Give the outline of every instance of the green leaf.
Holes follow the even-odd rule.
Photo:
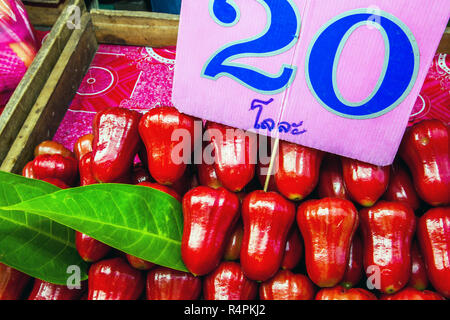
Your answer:
[[[7,210],[19,210],[24,211],[48,218],[88,235],[112,247],[156,264],[182,271],[187,271],[181,257],[181,241],[183,226],[181,204],[173,197],[156,189],[140,186],[120,184],[98,184],[63,190],[0,209]]]
[[[19,211],[8,211],[0,210],[0,261],[33,277],[57,284],[65,284],[70,274],[66,273],[68,266],[75,265],[80,266],[80,280],[87,280],[87,264],[80,258],[74,243],[74,231],[47,218]],[[58,191],[62,189],[42,181],[30,179],[21,176],[0,171],[0,206],[8,206]]]

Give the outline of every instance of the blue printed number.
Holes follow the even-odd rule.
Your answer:
[[[354,10],[346,13],[334,19],[328,23],[318,32],[309,49],[306,62],[306,78],[311,91],[322,105],[328,110],[342,117],[358,119],[365,119],[378,117],[394,109],[408,96],[417,78],[419,66],[419,50],[416,42],[411,32],[403,22],[389,14],[385,13],[373,15],[364,10]],[[369,23],[380,31],[384,39],[386,52],[384,65],[379,81],[371,95],[366,99],[358,103],[351,103],[343,98],[337,87],[336,80],[337,67],[341,53],[351,33],[361,26]]]
[[[265,7],[267,14],[267,24],[263,33],[253,38],[229,44],[218,50],[207,62],[201,76],[215,80],[223,76],[229,77],[254,91],[264,94],[272,94],[285,90],[295,78],[296,67],[289,65],[283,64],[279,73],[275,75],[269,74],[259,69],[247,65],[230,62],[236,59],[246,57],[252,57],[273,56],[289,50],[297,42],[300,29],[300,18],[297,7],[291,0],[255,0]],[[219,24],[226,27],[235,25],[241,16],[234,0],[210,0],[210,15]]]

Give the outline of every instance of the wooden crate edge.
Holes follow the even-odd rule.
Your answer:
[[[98,48],[89,14],[87,11],[82,17],[81,28],[76,30],[71,36],[47,80],[45,84],[45,88],[40,94],[33,106],[11,147],[8,153],[0,167],[0,170],[19,174],[26,162],[32,158],[35,144],[43,140],[49,139],[53,136],[57,129],[59,124],[67,110],[67,105],[69,105],[75,94]]]
[[[50,3],[50,2],[43,3],[33,2],[24,2],[25,7],[30,21],[33,25],[41,27],[52,27],[56,22],[60,15],[66,7],[70,1],[68,0],[64,0],[60,2],[58,1]]]
[[[92,17],[97,39],[101,43],[126,45],[147,46],[159,47],[168,46],[175,46],[177,42],[179,19],[179,15],[167,14],[148,12],[116,11],[92,9],[90,12]]]
[[[26,117],[30,111],[44,85],[49,73],[58,60],[59,56],[73,31],[68,28],[66,24],[71,14],[67,9],[61,15],[41,48],[8,102],[0,118],[0,162],[4,159],[11,145],[24,122]],[[88,11],[84,5],[83,0],[71,0],[70,3],[79,6],[82,12]]]

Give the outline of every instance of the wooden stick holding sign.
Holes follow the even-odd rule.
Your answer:
[[[392,164],[413,107],[449,18],[450,10],[447,0],[412,0],[408,1],[366,0],[331,1],[326,0],[200,0],[182,2],[172,103],[182,112],[201,118],[328,152],[382,166]]]
[[[269,187],[269,183],[273,172],[273,168],[275,164],[275,160],[278,152],[279,147],[279,143],[280,139],[278,138],[276,138],[275,143],[274,143],[271,157],[269,165],[268,170],[263,188],[264,191],[267,192]]]

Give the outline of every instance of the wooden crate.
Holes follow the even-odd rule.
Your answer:
[[[69,40],[76,30],[70,29],[65,25],[72,13],[66,10],[61,13],[57,23],[52,29],[44,44],[37,54],[35,58],[8,102],[0,118],[0,163],[4,160],[12,144],[16,138],[24,123],[28,115],[37,101],[46,83],[48,77],[51,73]],[[81,14],[87,13],[83,0],[70,0],[70,5],[79,5]]]
[[[20,173],[25,164],[33,158],[34,147],[43,140],[51,139],[55,133],[87,70],[98,47],[98,43],[158,47],[176,45],[178,29],[179,16],[175,15],[145,12],[114,11],[93,9],[88,13],[82,0],[71,0],[69,5],[80,5],[82,11],[81,28],[74,30],[67,28],[66,24],[71,12],[63,11],[52,30],[50,35],[12,98],[5,111],[6,117],[0,119],[0,170],[16,173]],[[449,29],[447,29],[440,46],[440,52],[449,52],[450,44]],[[10,149],[7,142],[12,140]]]
[[[60,0],[25,0],[24,2],[36,3],[41,4],[58,4],[62,1]]]
[[[55,133],[67,110],[98,48],[99,43],[158,47],[176,45],[179,19],[177,15],[141,12],[98,10],[87,11],[82,0],[72,0],[68,5],[77,5],[82,8],[81,23],[78,29],[71,29],[67,27],[67,22],[73,13],[65,9],[54,26],[49,36],[6,107],[4,113],[0,119],[0,170],[9,172],[20,173],[25,164],[33,158],[34,147],[43,140],[51,139]]]
[[[59,17],[63,11],[71,1],[67,0],[28,0],[24,2],[24,4],[30,21],[32,25],[43,27],[52,27],[56,22]]]

